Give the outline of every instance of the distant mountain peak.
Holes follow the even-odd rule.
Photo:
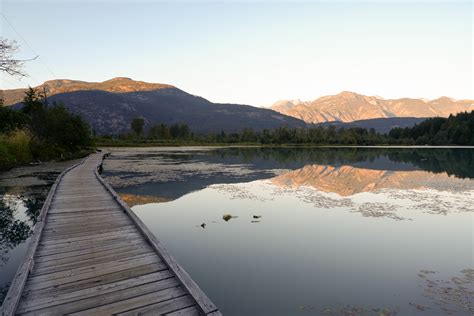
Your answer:
[[[377,96],[367,96],[349,91],[343,91],[338,94],[321,97],[313,101],[297,102],[289,100],[276,102],[271,108],[276,111],[303,120],[308,123],[319,123],[335,121],[348,122],[380,118],[403,117],[428,118],[429,117],[444,117],[464,111],[470,111],[474,110],[474,104],[472,100],[457,100],[447,97],[443,97],[433,100],[405,98],[395,99],[387,99]]]
[[[130,78],[124,77],[117,77],[101,82],[89,82],[77,80],[63,79],[58,79],[46,81],[42,85],[35,87],[42,91],[45,90],[48,96],[53,96],[57,94],[79,91],[88,91],[95,90],[116,93],[126,93],[144,91],[154,91],[156,90],[176,88],[172,85],[157,83],[149,83],[142,81],[136,81]],[[5,90],[5,104],[8,105],[15,104],[21,102],[23,98],[25,89],[15,89],[15,93],[8,93],[8,90]]]
[[[339,96],[345,98],[354,98],[362,96],[362,95],[359,94],[354,92],[348,91],[343,91],[341,92],[337,95],[335,96]]]
[[[438,98],[431,101],[441,101],[456,102],[457,100],[446,96],[442,96]]]
[[[112,82],[129,81],[134,81],[134,80],[128,77],[114,77],[114,78],[104,81],[104,83],[107,82]]]

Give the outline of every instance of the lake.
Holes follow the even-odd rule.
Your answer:
[[[104,176],[220,309],[226,315],[471,315],[474,311],[474,149],[366,148],[237,148],[114,148],[104,167]]]

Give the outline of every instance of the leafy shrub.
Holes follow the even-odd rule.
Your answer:
[[[32,159],[30,148],[31,137],[27,131],[23,130],[15,130],[8,139],[9,149],[10,153],[15,156],[17,161],[21,163],[26,163]]]
[[[21,163],[25,163],[31,161],[32,157],[31,151],[30,149],[31,137],[27,131],[23,130],[16,130],[8,134],[0,135],[0,166],[9,166],[15,164]]]

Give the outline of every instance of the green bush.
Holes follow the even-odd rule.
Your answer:
[[[21,163],[25,163],[31,161],[32,157],[30,149],[31,135],[30,137],[29,133],[23,130],[17,130],[12,132],[8,138],[9,148],[10,153],[16,157],[17,162]]]
[[[30,149],[31,140],[31,136],[27,131],[23,130],[16,130],[7,134],[0,134],[0,168],[6,168],[16,164],[20,164],[29,162],[32,158],[31,147]]]
[[[45,143],[35,138],[31,143],[30,149],[33,157],[37,160],[43,161],[52,160],[59,158],[60,159],[64,159],[67,154],[65,150],[53,144]]]
[[[15,157],[9,152],[7,143],[6,142],[3,135],[1,135],[0,138],[0,169],[4,169],[9,167],[15,164]]]

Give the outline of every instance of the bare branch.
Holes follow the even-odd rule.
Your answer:
[[[25,77],[28,75],[24,72],[23,73],[22,67],[24,63],[28,61],[34,60],[39,57],[37,56],[31,59],[22,60],[13,58],[13,54],[17,53],[19,47],[15,41],[11,41],[5,38],[0,38],[0,72],[4,72],[12,76]]]

